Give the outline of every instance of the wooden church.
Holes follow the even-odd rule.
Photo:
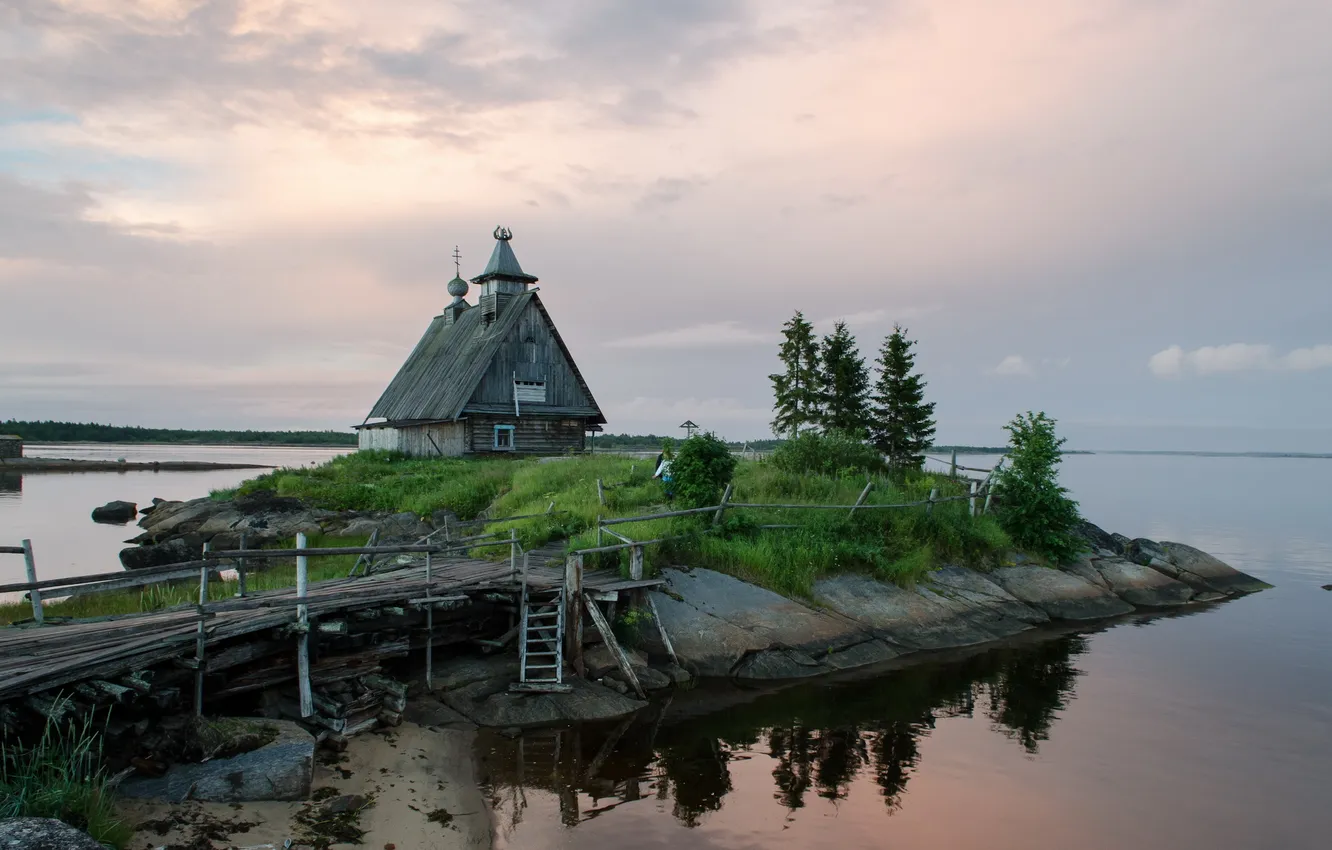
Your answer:
[[[511,231],[497,227],[494,248],[485,270],[471,281],[481,289],[475,307],[466,300],[470,285],[458,275],[447,286],[453,301],[433,321],[358,430],[360,449],[390,450],[421,457],[506,453],[550,455],[583,450],[588,431],[599,431],[606,420],[538,294],[537,277],[524,273],[510,244]]]

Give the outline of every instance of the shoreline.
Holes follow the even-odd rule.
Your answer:
[[[0,459],[0,472],[112,472],[135,471],[195,471],[253,469],[272,469],[269,465],[233,462],[187,461],[130,461],[25,457],[19,458]]]

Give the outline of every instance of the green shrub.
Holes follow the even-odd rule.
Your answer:
[[[1068,490],[1059,485],[1057,468],[1061,460],[1060,448],[1066,440],[1055,436],[1055,421],[1043,413],[1028,413],[1016,416],[1005,428],[1010,434],[1009,464],[997,476],[996,491],[1000,498],[998,517],[1015,545],[1028,552],[1045,557],[1057,563],[1070,560],[1085,548],[1073,531],[1080,518],[1077,503],[1067,497]]]
[[[670,473],[675,492],[683,506],[689,508],[717,505],[724,489],[734,474],[738,461],[731,453],[727,445],[710,432],[692,436],[682,443],[671,463]]]
[[[836,476],[850,472],[875,474],[883,472],[886,467],[882,455],[873,447],[854,437],[837,432],[822,433],[806,431],[780,445],[772,456],[772,463],[787,473],[805,474],[809,473]]]
[[[134,831],[118,816],[102,763],[101,739],[94,730],[93,718],[88,714],[81,723],[60,723],[49,719],[41,738],[35,746],[26,748],[0,742],[0,820],[17,817],[55,818],[84,831],[103,844],[118,848],[127,845]]]

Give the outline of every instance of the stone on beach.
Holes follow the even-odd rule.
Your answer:
[[[28,817],[0,819],[0,850],[102,850],[102,845],[84,832],[56,819]]]
[[[124,524],[134,519],[138,512],[137,506],[134,502],[122,501],[111,501],[102,506],[93,509],[90,516],[94,522],[117,524]]]

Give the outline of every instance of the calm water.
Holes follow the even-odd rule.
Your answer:
[[[93,523],[89,516],[92,509],[113,500],[128,500],[145,507],[155,497],[171,500],[191,499],[207,495],[211,489],[231,487],[265,470],[245,469],[196,472],[159,472],[147,471],[68,473],[0,473],[0,545],[17,545],[24,537],[32,540],[39,579],[119,570],[118,553],[128,539],[141,531],[133,522],[124,526]],[[241,448],[197,446],[33,445],[25,447],[25,456],[89,459],[124,459],[132,461],[177,460],[253,463],[276,466],[296,466],[322,462],[348,449]],[[25,580],[22,557],[0,555],[0,584]]]
[[[480,766],[496,809],[501,847],[524,848],[985,848],[1324,848],[1332,839],[1332,594],[1318,587],[1332,581],[1332,523],[1327,522],[1329,461],[1073,455],[1065,463],[1065,479],[1088,516],[1112,531],[1194,544],[1277,586],[1271,591],[1181,616],[1144,618],[1100,630],[1024,639],[1017,644],[851,681],[814,683],[767,693],[723,688],[681,693],[658,715],[629,727],[551,730],[512,741],[488,734],[479,743]]]

